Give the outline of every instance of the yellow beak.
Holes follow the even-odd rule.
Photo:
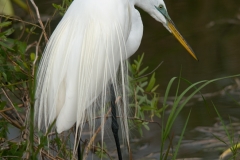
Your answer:
[[[186,41],[179,32],[176,28],[173,22],[171,20],[169,21],[168,21],[167,25],[169,29],[175,37],[183,46],[189,53],[192,57],[198,61],[198,59],[193,51]]]

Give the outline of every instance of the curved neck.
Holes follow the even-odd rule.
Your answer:
[[[140,8],[147,12],[147,8],[149,8],[148,5],[149,7],[149,2],[147,2],[151,0],[129,0],[129,2],[133,4],[135,7],[135,5]]]
[[[139,4],[143,4],[144,2],[144,0],[129,0],[132,4],[138,6],[139,8]]]

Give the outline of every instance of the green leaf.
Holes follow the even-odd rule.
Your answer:
[[[145,97],[141,97],[139,102],[137,103],[140,105],[144,102],[145,102],[146,97],[145,99]]]
[[[149,67],[148,66],[146,67],[139,72],[138,75],[139,76],[140,76],[147,71]]]
[[[137,67],[139,63],[137,60],[134,60],[135,66],[136,64],[136,68],[138,71],[138,67]]]
[[[5,81],[9,81],[8,80],[7,76],[5,72],[3,72],[2,75],[3,76]]]
[[[7,27],[11,25],[13,23],[11,21],[8,21],[0,23],[0,28]]]
[[[35,59],[35,53],[31,53],[30,56],[31,61],[34,61]]]
[[[141,87],[137,86],[136,90],[137,94],[139,90],[140,91],[143,93],[144,93],[144,91]]]
[[[1,41],[0,42],[0,46],[4,47],[12,51],[14,51],[10,46],[6,44]]]
[[[144,57],[144,53],[143,53],[138,61],[137,65],[137,69],[139,72],[140,69],[141,64],[142,66],[142,61]]]
[[[12,28],[9,29],[3,32],[4,35],[8,36],[12,34],[15,30]]]
[[[150,130],[149,125],[148,127],[148,122],[144,122],[142,123],[144,127],[146,130]]]
[[[1,110],[6,106],[6,102],[4,101],[2,102],[0,102],[0,110]]]
[[[173,158],[174,159],[176,159],[180,146],[181,142],[182,142],[183,136],[186,130],[187,124],[188,124],[191,113],[191,109],[188,115],[187,119],[183,128],[182,131],[180,138],[178,141],[178,144],[174,153]]]
[[[148,85],[146,89],[144,89],[148,92],[152,90],[155,84],[156,79],[155,78],[155,71],[152,75]]]
[[[155,92],[156,90],[159,86],[160,85],[156,85],[151,91],[151,92]]]
[[[131,65],[132,70],[136,71],[134,70],[136,70],[136,65],[134,64]]]
[[[14,69],[16,72],[20,72],[20,67],[18,66],[14,66]]]
[[[52,6],[56,9],[62,8],[61,7],[61,6],[57,4],[53,3],[52,2]]]
[[[139,131],[141,138],[143,135],[142,128],[140,127],[138,127],[138,133]]]
[[[150,106],[141,106],[141,110],[150,111],[151,110],[155,110],[155,108]]]
[[[15,44],[17,48],[17,50],[20,54],[24,54],[26,50],[27,44],[24,42],[19,41],[15,41]]]
[[[18,107],[18,105],[16,104],[14,104],[14,108],[19,112],[23,112],[23,109]]]
[[[139,86],[142,88],[145,87],[148,83],[149,82],[145,82],[143,84],[142,82]]]
[[[145,77],[141,78],[134,80],[136,82],[141,82],[149,80],[148,79],[148,77]]]
[[[24,62],[22,63],[24,67],[28,69],[29,67],[26,62]]]

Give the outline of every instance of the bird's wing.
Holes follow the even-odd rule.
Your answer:
[[[125,60],[127,56],[125,44],[129,34],[129,18],[127,10],[128,6],[128,0],[74,0],[66,13],[51,36],[47,45],[40,63],[37,75],[37,83],[35,107],[35,116],[38,122],[39,129],[42,125],[47,128],[56,118],[56,123],[57,131],[61,132],[71,128],[77,121],[77,126],[82,128],[83,124],[86,119],[90,121],[95,118],[96,113],[95,109],[100,108],[101,116],[104,117],[106,106],[106,102],[108,98],[108,84],[113,83],[116,94],[121,96],[123,100],[123,107],[118,107],[119,111],[125,119],[123,120],[124,130],[127,134],[127,103],[125,86],[127,82],[126,77],[126,71]],[[118,74],[120,78],[115,77]]]

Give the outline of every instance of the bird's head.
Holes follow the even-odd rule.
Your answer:
[[[161,22],[166,29],[175,36],[175,37],[183,46],[190,54],[194,59],[198,60],[195,54],[191,48],[183,37],[177,29],[175,25],[168,14],[166,6],[163,0],[137,0],[137,6],[138,6],[150,14],[153,18],[159,22]]]

